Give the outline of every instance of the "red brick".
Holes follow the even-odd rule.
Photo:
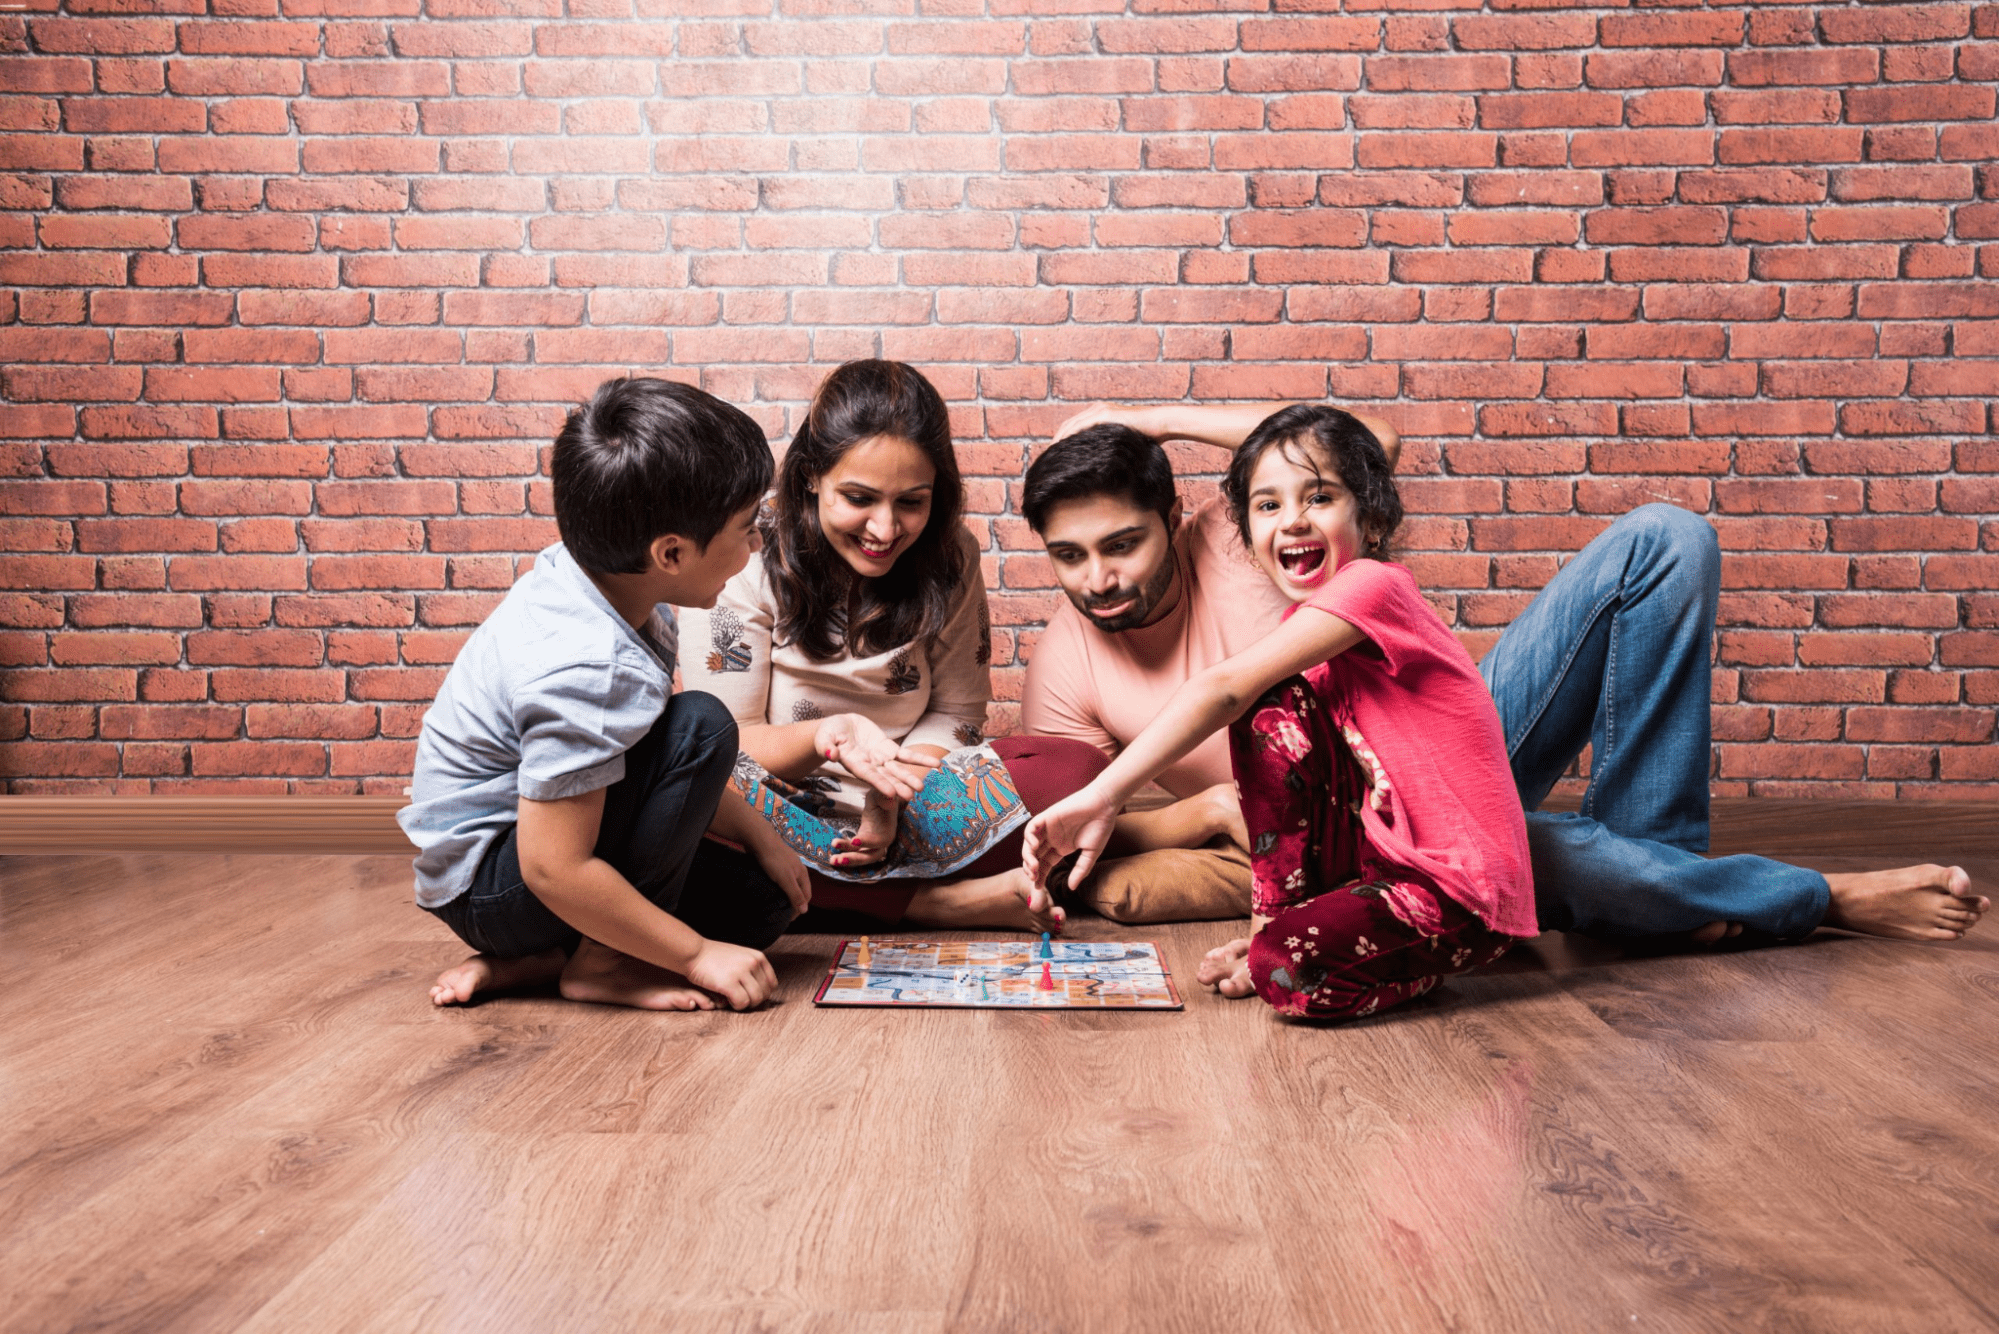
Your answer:
[[[166,632],[112,632],[58,633],[50,637],[49,661],[56,666],[174,664],[181,658],[180,636]]]
[[[213,705],[122,704],[105,706],[99,713],[100,735],[109,740],[140,741],[179,739],[226,740],[238,738],[242,724],[242,710],[233,706]]]
[[[378,725],[378,710],[374,705],[352,704],[273,704],[249,704],[242,712],[244,732],[252,739],[292,738],[356,740],[375,736]]]

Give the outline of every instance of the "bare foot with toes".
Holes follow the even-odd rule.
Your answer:
[[[678,974],[614,950],[586,937],[561,972],[559,990],[565,999],[662,1011],[715,1010],[716,999]]]
[[[1220,995],[1231,998],[1241,998],[1254,994],[1254,985],[1250,977],[1247,956],[1251,942],[1248,937],[1233,940],[1208,952],[1198,966],[1196,977],[1200,983],[1215,988]]]
[[[1902,940],[1941,942],[1959,939],[1970,930],[1990,907],[1990,899],[1973,893],[1969,875],[1960,867],[1926,864],[1877,872],[1827,875],[1832,897],[1823,925],[1856,932]]]
[[[561,973],[567,957],[560,949],[553,949],[536,955],[509,959],[485,954],[476,954],[440,974],[429,991],[432,1004],[439,1007],[465,1004],[481,993],[536,985],[554,980]]]
[[[1700,946],[1709,946],[1717,944],[1724,940],[1739,936],[1743,930],[1743,924],[1734,922],[1716,921],[1704,925],[1690,934],[1693,943]]]
[[[1033,885],[1025,871],[1017,868],[994,876],[935,884],[916,894],[906,914],[907,921],[920,926],[955,928],[992,927],[1059,933],[1066,919],[1066,911],[1052,904],[1042,913],[1029,908]]]

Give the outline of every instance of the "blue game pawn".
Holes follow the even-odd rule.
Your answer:
[[[1041,946],[1040,959],[1053,959],[1050,933],[1044,931],[1041,935]]]

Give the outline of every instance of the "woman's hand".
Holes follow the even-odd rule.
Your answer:
[[[1051,900],[1045,883],[1057,864],[1073,850],[1081,853],[1069,875],[1070,886],[1080,885],[1092,870],[1111,837],[1118,812],[1116,803],[1101,795],[1092,784],[1036,815],[1026,828],[1023,843],[1023,867],[1035,887],[1029,903],[1030,911],[1045,911]]]
[[[816,751],[827,760],[840,762],[848,772],[883,796],[902,804],[916,796],[931,770],[938,768],[941,761],[920,751],[899,745],[864,715],[849,713],[831,716],[821,722],[815,736]]]
[[[894,841],[899,823],[901,805],[875,792],[867,794],[859,827],[852,837],[833,840],[832,847],[837,851],[832,863],[837,866],[858,866],[881,861]]]

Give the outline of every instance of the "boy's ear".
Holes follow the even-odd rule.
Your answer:
[[[670,575],[679,573],[681,565],[693,556],[692,545],[684,535],[669,533],[655,538],[648,549],[654,570]]]
[[[1185,512],[1185,506],[1183,498],[1176,493],[1173,502],[1166,517],[1167,535],[1170,541],[1178,532],[1183,520]]]

